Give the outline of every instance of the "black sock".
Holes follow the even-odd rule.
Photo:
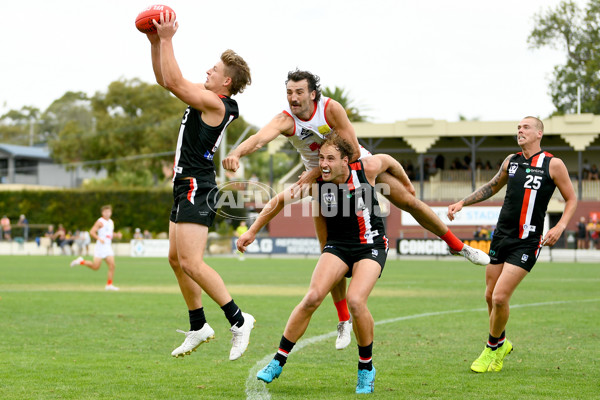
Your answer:
[[[274,358],[275,360],[279,361],[279,362],[282,367],[286,364],[287,358],[289,354],[292,350],[295,344],[287,339],[283,336],[282,337],[280,343],[279,348]]]
[[[502,347],[505,341],[505,329],[501,334],[498,340],[498,348]]]
[[[367,370],[371,371],[373,367],[372,362],[372,356],[373,342],[367,346],[362,346],[358,345],[359,358],[358,367],[359,370]]]
[[[230,302],[221,307],[224,312],[227,319],[232,327],[234,326],[241,327],[244,323],[244,318],[241,311],[232,299]]]
[[[189,310],[190,330],[195,331],[199,330],[203,327],[206,322],[204,311],[202,306],[201,308],[194,310]]]
[[[495,337],[493,337],[490,333],[489,336],[488,341],[486,346],[492,349],[492,351],[494,351],[498,348],[498,344],[499,338]]]

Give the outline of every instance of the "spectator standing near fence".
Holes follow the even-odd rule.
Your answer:
[[[592,217],[591,221],[587,225],[586,229],[588,234],[589,240],[589,249],[598,249],[599,240],[600,236],[600,225],[595,217]]]
[[[586,249],[587,229],[586,219],[583,215],[577,225],[577,249]]]
[[[17,223],[17,226],[23,229],[23,238],[24,242],[28,242],[29,228],[29,223],[25,215],[21,214]]]
[[[5,240],[10,241],[12,237],[11,234],[12,234],[11,227],[10,219],[5,215],[0,219],[0,223],[2,230],[2,238]]]

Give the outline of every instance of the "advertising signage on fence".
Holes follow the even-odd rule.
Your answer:
[[[496,225],[499,217],[501,207],[497,206],[476,206],[474,207],[466,207],[456,214],[455,219],[450,222],[447,216],[448,207],[431,207],[435,214],[445,223],[450,226],[454,225],[459,226]],[[402,211],[401,216],[402,225],[409,226],[418,226],[419,224],[408,212]]]
[[[133,257],[167,257],[169,248],[169,239],[155,239],[153,240],[130,240],[130,247],[131,251],[130,255]]]
[[[258,238],[246,249],[246,254],[277,254],[300,255],[319,255],[321,254],[319,241],[315,238]],[[237,238],[232,239],[232,249],[235,250]]]
[[[397,239],[397,255],[400,256],[404,255],[427,256],[441,256],[450,255],[447,244],[443,241],[439,239]],[[479,240],[478,238],[473,240],[464,240],[464,242],[470,246],[481,250],[488,254],[490,243],[492,241],[485,239]]]

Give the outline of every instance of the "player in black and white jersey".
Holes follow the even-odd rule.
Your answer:
[[[448,217],[453,220],[455,214],[465,206],[477,203],[493,196],[506,184],[507,190],[490,248],[491,263],[486,267],[486,298],[489,314],[489,334],[486,346],[478,359],[472,363],[471,368],[474,372],[498,371],[502,369],[504,357],[512,351],[513,346],[506,338],[505,328],[509,317],[509,301],[516,288],[530,271],[536,262],[542,247],[554,245],[566,228],[575,211],[577,203],[575,193],[567,169],[562,160],[541,149],[541,141],[544,130],[542,121],[537,118],[529,116],[524,118],[518,126],[517,141],[523,152],[509,155],[504,161],[499,171],[492,180],[464,199],[448,207]],[[557,186],[565,202],[563,215],[555,226],[544,235],[543,231],[544,219],[548,204]]]
[[[350,162],[371,154],[360,146],[354,129],[343,106],[335,100],[322,96],[318,76],[306,71],[295,70],[289,72],[286,82],[287,100],[287,107],[254,135],[244,141],[222,161],[223,168],[233,171],[238,170],[240,158],[254,152],[281,135],[287,138],[300,154],[306,169],[297,183],[296,187],[312,183],[321,174],[318,165],[318,154],[321,144],[333,130],[353,147]],[[418,221],[420,225],[446,242],[453,254],[461,255],[477,265],[487,265],[489,258],[482,250],[474,249],[460,241],[440,218],[423,202],[414,196],[414,188],[406,174],[393,175],[384,170],[377,178],[378,183],[387,185],[389,190],[385,197],[399,208],[408,212]],[[342,349],[350,344],[350,334],[352,327],[347,308],[345,295],[347,283],[343,280],[330,292],[338,313],[338,336],[336,340],[336,349]]]
[[[389,155],[375,155],[352,163],[348,162],[353,150],[350,144],[338,136],[331,134],[320,148],[319,163],[321,178],[311,188],[310,193],[316,201],[316,221],[318,228],[323,227],[325,232],[325,246],[313,273],[308,292],[289,317],[277,352],[273,360],[257,374],[257,378],[268,383],[279,376],[291,350],[304,333],[313,314],[333,287],[345,277],[352,277],[347,292],[347,301],[353,320],[359,355],[356,393],[371,393],[374,387],[375,371],[372,361],[374,322],[367,305],[367,299],[383,270],[387,255],[388,245],[383,222],[379,212],[374,186],[377,175],[386,170],[396,174],[402,174],[401,165]],[[292,194],[287,190],[280,193],[267,204],[249,230],[238,238],[237,249],[244,252],[247,246],[253,242],[259,230],[280,212],[286,203],[292,201]]]
[[[251,82],[250,71],[245,61],[232,50],[225,51],[218,62],[207,72],[207,80],[203,83],[192,83],[183,77],[174,55],[172,38],[179,27],[172,13],[161,14],[160,23],[154,22],[158,33],[146,34],[151,44],[152,64],[157,82],[187,104],[180,127],[174,164],[173,187],[174,202],[170,217],[169,232],[169,262],[174,272],[189,311],[190,330],[184,333],[186,337],[182,345],[171,353],[175,357],[190,354],[202,343],[214,337],[214,331],[206,321],[201,296],[203,290],[220,306],[230,323],[233,336],[230,360],[237,360],[247,348],[250,334],[255,322],[253,315],[242,312],[233,300],[219,274],[203,261],[209,228],[212,224],[215,216],[217,197],[213,156],[219,145],[225,129],[239,114],[237,104],[230,96],[241,92]]]

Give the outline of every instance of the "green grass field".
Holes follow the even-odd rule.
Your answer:
[[[116,285],[122,287],[120,292],[105,292],[106,266],[97,273],[83,267],[69,268],[70,257],[0,256],[0,399],[355,399],[357,353],[355,340],[346,350],[336,351],[334,346],[337,315],[329,298],[315,314],[303,339],[291,355],[281,377],[265,387],[253,375],[273,357],[289,314],[302,297],[309,282],[315,259],[251,259],[221,258],[208,260],[224,279],[238,305],[257,319],[248,351],[240,360],[229,362],[230,335],[228,323],[219,307],[206,296],[204,300],[207,319],[216,332],[217,338],[183,359],[171,358],[170,353],[185,338],[174,330],[188,328],[187,310],[166,259],[117,258]],[[515,348],[500,373],[475,374],[469,371],[470,363],[479,355],[487,338],[488,326],[484,298],[484,269],[461,261],[401,261],[390,259],[368,303],[376,323],[373,361],[377,371],[374,399],[598,399],[600,391],[600,289],[600,265],[539,263],[515,292],[507,333]]]

